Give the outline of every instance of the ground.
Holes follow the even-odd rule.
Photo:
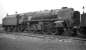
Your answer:
[[[71,37],[67,37],[53,36],[37,35],[24,33],[7,33],[9,34],[5,33],[0,33],[0,50],[86,50],[86,43],[85,39],[75,38]]]

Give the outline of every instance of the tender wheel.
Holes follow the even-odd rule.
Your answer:
[[[23,32],[23,28],[21,24],[18,29],[20,31],[18,32]]]
[[[4,28],[4,29],[7,33],[7,29],[9,28],[5,27]]]
[[[7,27],[7,32],[11,32],[11,30],[12,32],[11,27]]]

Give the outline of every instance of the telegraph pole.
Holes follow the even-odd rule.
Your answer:
[[[17,26],[19,23],[18,15],[19,16],[17,13],[19,12],[15,12],[16,14],[17,22]]]
[[[83,5],[83,15],[84,13],[85,7]]]
[[[20,14],[19,16],[18,12],[16,12],[17,24],[16,31],[19,31],[19,22]]]
[[[5,15],[8,16],[8,13]]]
[[[16,13],[17,23],[18,26],[19,24],[19,19],[21,18],[20,13],[19,15],[17,11]]]

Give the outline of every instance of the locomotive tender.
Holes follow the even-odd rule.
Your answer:
[[[44,34],[59,35],[70,35],[70,36],[74,35],[78,35],[79,32],[81,32],[83,31],[80,31],[80,28],[83,28],[81,30],[85,30],[84,29],[85,26],[82,26],[81,23],[82,21],[80,19],[80,12],[78,11],[76,11],[72,8],[61,8],[63,9],[50,10],[35,12],[24,13],[20,14],[8,15],[4,18],[3,19],[3,28],[4,28],[6,32],[28,32],[37,33]],[[84,17],[83,14],[82,16]],[[81,34],[83,33],[79,33]]]

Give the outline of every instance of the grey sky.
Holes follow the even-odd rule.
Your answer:
[[[0,25],[2,23],[2,19],[5,15],[6,12],[5,11],[3,7],[2,2],[0,2]]]

